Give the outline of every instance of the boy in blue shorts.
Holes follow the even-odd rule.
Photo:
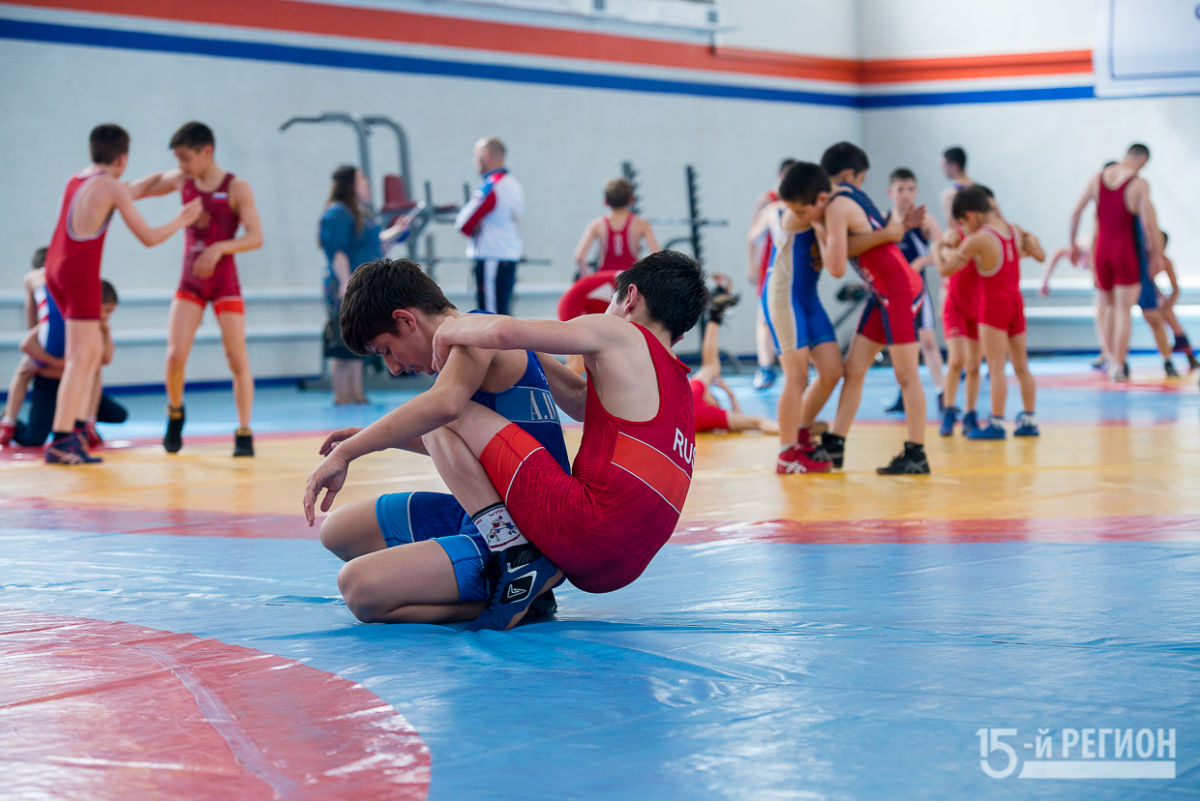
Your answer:
[[[776,473],[787,474],[830,471],[830,460],[812,440],[811,427],[842,375],[842,360],[834,328],[819,299],[817,289],[823,259],[819,241],[812,224],[821,220],[832,188],[828,177],[819,165],[797,161],[786,170],[779,186],[779,201],[766,206],[757,223],[769,233],[774,252],[767,274],[761,304],[784,375],[778,403],[780,450],[776,464]],[[811,384],[807,383],[810,361],[817,369],[817,379]]]
[[[441,623],[475,619],[483,609],[490,590],[484,568],[491,554],[483,535],[496,522],[485,512],[473,521],[451,494],[407,491],[350,504],[329,515],[321,524],[321,543],[345,562],[337,582],[351,612],[362,621]],[[569,472],[570,466],[550,385],[554,382],[556,392],[583,397],[586,381],[555,360],[532,352],[464,348],[455,350],[437,376],[434,386],[363,429],[345,428],[328,435],[319,452],[326,457],[309,478],[303,505],[311,526],[318,487],[328,489],[320,509],[326,512],[343,484],[350,461],[368,453],[395,447],[425,453],[420,437],[457,418],[471,400],[489,408],[526,430]],[[352,274],[341,306],[340,323],[345,343],[357,354],[378,353],[393,374],[433,371],[433,337],[442,324],[461,315],[432,280],[412,261],[384,259],[360,266]],[[553,611],[553,596],[548,592],[535,601],[532,613]],[[530,559],[541,556],[531,544],[531,550]]]

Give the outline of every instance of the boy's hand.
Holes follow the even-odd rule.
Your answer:
[[[304,513],[309,526],[313,526],[315,521],[314,507],[322,489],[326,491],[320,505],[321,512],[328,512],[336,495],[344,484],[348,471],[348,463],[335,452],[327,456],[308,478],[303,503]]]
[[[903,239],[908,229],[905,221],[908,217],[902,218],[897,214],[893,213],[889,215],[887,225],[881,230],[886,233],[889,239],[894,242],[898,242]]]
[[[910,209],[904,218],[903,222],[906,232],[910,229],[921,227],[925,222],[926,208],[923,204]]]
[[[191,226],[196,222],[204,211],[202,200],[197,197],[185,204],[180,213],[179,218],[184,226]]]
[[[320,447],[319,454],[323,456],[328,456],[339,443],[348,439],[363,429],[356,427],[347,427],[336,431],[329,434]]]
[[[218,263],[224,254],[217,243],[207,247],[197,258],[193,266],[193,271],[196,277],[200,279],[206,279],[212,276]]]

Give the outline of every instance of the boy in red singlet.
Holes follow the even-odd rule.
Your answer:
[[[87,452],[83,432],[94,381],[102,359],[103,339],[101,324],[102,294],[100,272],[103,246],[112,212],[117,209],[132,232],[146,247],[162,243],[180,228],[195,221],[202,211],[199,202],[186,203],[178,216],[165,225],[151,229],[132,202],[140,193],[119,181],[128,164],[129,135],[115,124],[102,124],[93,129],[90,135],[91,166],[72,177],[67,183],[57,223],[46,258],[46,283],[66,323],[64,366],[52,426],[54,438],[44,451],[47,464],[80,464],[102,461]]]
[[[1024,306],[1020,288],[1020,258],[1025,251],[1039,261],[1044,259],[1044,253],[1036,238],[1004,220],[986,187],[975,185],[959,191],[952,202],[952,214],[966,234],[958,249],[946,253],[947,245],[943,244],[943,260],[948,270],[961,269],[973,262],[979,277],[979,305],[978,328],[980,344],[989,364],[991,405],[991,418],[988,423],[970,430],[966,435],[971,439],[1002,439],[1007,436],[1003,424],[1007,391],[1004,367],[1006,357],[1012,364],[1020,386],[1023,410],[1017,417],[1013,434],[1020,437],[1039,436],[1034,416],[1036,385],[1028,366]]]
[[[570,475],[533,438],[501,416],[477,404],[468,404],[461,417],[421,439],[446,483],[465,509],[493,517],[487,541],[499,572],[488,607],[473,624],[476,628],[508,629],[520,622],[533,600],[567,576],[582,591],[612,592],[636,579],[674,531],[690,484],[695,450],[693,409],[686,368],[669,349],[695,324],[708,299],[699,265],[683,253],[664,251],[648,255],[618,278],[618,290],[606,314],[581,316],[569,321],[524,321],[498,315],[465,315],[440,325],[434,340],[434,367],[439,369],[455,346],[582,354],[589,377],[584,401],[574,396],[555,399],[568,415],[584,419],[582,441]],[[311,487],[315,498],[326,482]]]
[[[1150,273],[1160,271],[1162,263],[1162,251],[1155,209],[1150,200],[1149,184],[1138,174],[1149,160],[1149,150],[1144,144],[1132,144],[1121,161],[1106,167],[1089,181],[1072,214],[1069,241],[1075,244],[1083,211],[1090,202],[1096,202],[1097,220],[1095,259],[1096,283],[1105,303],[1112,307],[1111,327],[1106,340],[1114,356],[1109,368],[1109,378],[1114,381],[1128,381],[1127,359],[1131,329],[1131,309],[1138,301],[1142,288],[1142,233],[1144,229]],[[1083,255],[1077,245],[1073,245],[1072,260],[1077,262]]]
[[[885,217],[861,189],[870,164],[866,153],[850,142],[840,142],[825,150],[820,163],[834,185],[834,193],[827,203],[823,224],[813,223],[825,241],[826,270],[836,279],[843,275],[851,259],[871,292],[845,362],[844,381],[832,430],[822,434],[822,444],[835,469],[843,465],[845,439],[859,406],[866,372],[885,345],[891,350],[893,367],[903,397],[907,437],[902,451],[887,465],[876,470],[881,474],[926,474],[931,471],[923,448],[926,404],[919,374],[919,349],[915,314],[919,308],[924,285],[897,245],[908,230],[922,225],[926,207],[917,205],[905,216]]]
[[[633,187],[630,181],[624,178],[616,178],[607,182],[604,187],[605,203],[610,209],[608,214],[594,219],[587,226],[575,250],[574,259],[577,266],[577,278],[589,275],[593,272],[618,271],[626,269],[633,265],[644,248],[650,254],[660,249],[651,225],[648,221],[632,212],[631,207],[634,200]],[[592,249],[593,243],[599,243],[598,261],[594,270],[587,262],[587,258]]]
[[[146,195],[160,195],[179,190],[185,203],[200,200],[205,214],[187,230],[181,279],[169,312],[165,381],[168,399],[168,422],[162,445],[169,454],[180,451],[185,414],[183,400],[186,363],[206,305],[211,302],[222,334],[222,341],[232,375],[238,421],[233,456],[254,456],[250,419],[255,389],[246,351],[244,305],[233,255],[261,247],[263,240],[260,222],[249,182],[221,168],[214,160],[215,139],[209,127],[199,122],[188,122],[175,132],[169,144],[178,162],[179,168],[145,178],[138,183]]]

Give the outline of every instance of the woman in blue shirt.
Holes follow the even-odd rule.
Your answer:
[[[382,230],[370,206],[370,189],[365,173],[351,165],[341,165],[333,172],[330,196],[320,221],[319,240],[327,259],[324,281],[324,293],[327,311],[327,323],[324,336],[324,354],[330,361],[330,372],[335,404],[366,403],[363,387],[363,360],[347,348],[342,339],[338,319],[341,300],[351,273],[361,264],[382,258],[386,250],[404,238],[408,231],[410,219],[402,216],[390,229]]]

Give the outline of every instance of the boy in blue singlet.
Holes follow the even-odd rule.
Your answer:
[[[406,492],[350,504],[329,515],[321,524],[321,543],[345,562],[337,581],[349,608],[361,621],[442,623],[475,619],[491,593],[484,570],[490,553],[482,533],[494,524],[486,509],[473,521],[450,493]],[[532,352],[464,348],[455,350],[429,389],[363,429],[345,428],[328,435],[319,452],[327,458],[310,475],[303,504],[311,526],[318,487],[328,488],[320,508],[326,512],[343,484],[350,461],[373,451],[400,448],[425,453],[420,437],[453,421],[471,400],[494,410],[532,435],[567,471],[571,470],[551,389],[584,397],[586,381],[555,360]],[[340,321],[344,340],[353,352],[379,354],[393,374],[433,372],[432,338],[443,323],[461,315],[432,280],[412,261],[384,259],[360,266],[351,277],[342,303]],[[553,595],[548,592],[535,601],[532,613],[553,611]],[[534,546],[527,545],[529,559],[543,558]],[[406,588],[397,604],[398,586]]]
[[[784,375],[778,405],[780,448],[775,470],[781,474],[829,472],[831,460],[813,440],[812,425],[843,374],[841,353],[834,328],[818,297],[817,285],[823,263],[821,243],[813,227],[822,220],[831,189],[829,178],[818,164],[797,161],[785,171],[778,189],[779,200],[767,206],[754,227],[768,230],[773,256],[768,267],[761,305]],[[809,363],[816,367],[817,377],[813,384],[808,383]]]
[[[897,244],[912,268],[921,278],[924,284],[921,305],[916,317],[920,349],[933,384],[938,393],[937,399],[939,415],[944,411],[944,365],[937,337],[934,307],[925,270],[933,265],[932,248],[942,237],[942,231],[934,217],[926,213],[922,225],[907,230],[904,236]],[[915,174],[909,168],[899,167],[892,172],[887,193],[892,205],[891,214],[904,218],[917,204],[917,182]],[[885,411],[903,413],[904,409],[902,395],[898,393],[896,401]]]

